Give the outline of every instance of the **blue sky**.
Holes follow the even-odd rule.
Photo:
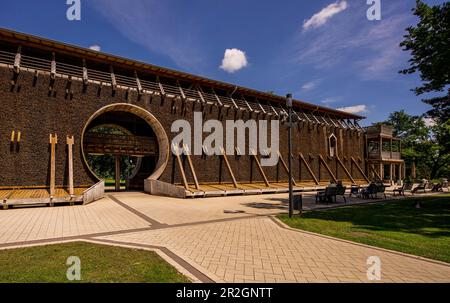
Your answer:
[[[65,0],[34,1],[30,0],[15,0],[2,3],[0,14],[0,26],[85,47],[98,46],[102,51],[265,91],[273,91],[281,96],[291,91],[297,99],[334,108],[343,108],[368,117],[363,124],[384,120],[390,112],[403,109],[412,114],[420,114],[429,109],[409,89],[421,84],[417,75],[399,75],[397,71],[407,66],[408,53],[402,52],[398,45],[406,27],[418,22],[411,12],[415,0],[381,0],[381,21],[369,21],[365,15],[369,7],[364,0],[269,1],[253,0],[192,0],[188,1],[178,0],[81,0],[81,21],[68,21],[66,17],[68,6]],[[427,4],[439,4],[446,1],[428,0]]]

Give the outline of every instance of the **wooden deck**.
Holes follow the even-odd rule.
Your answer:
[[[289,186],[288,182],[270,182],[268,187],[264,182],[257,182],[255,183],[238,183],[236,188],[232,183],[211,183],[199,184],[200,189],[196,189],[195,184],[188,184],[188,188],[186,191],[186,197],[192,197],[190,198],[201,197],[221,196],[238,195],[250,195],[276,193],[285,193],[289,191]],[[313,181],[296,181],[296,185],[293,186],[293,190],[296,192],[323,190],[330,183],[327,181],[322,181],[317,184]],[[364,180],[355,180],[355,183],[343,181],[344,186],[350,187],[353,183],[361,186],[366,186],[367,182]],[[177,186],[184,189],[184,185],[177,184]]]
[[[20,188],[0,189],[0,204],[1,202],[4,210],[10,207],[18,206],[37,205],[42,204],[51,205],[59,203],[75,203],[83,201],[83,193],[88,189],[85,187],[80,187],[78,188],[74,188],[74,195],[75,196],[71,197],[67,189],[63,188],[55,188],[55,194],[51,197],[49,189],[43,188]]]

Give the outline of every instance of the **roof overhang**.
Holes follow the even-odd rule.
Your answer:
[[[159,75],[174,78],[196,82],[200,84],[209,85],[221,89],[231,91],[238,91],[239,93],[246,94],[271,101],[284,104],[286,101],[284,97],[269,93],[262,92],[257,90],[239,86],[229,83],[210,79],[192,74],[158,66],[102,52],[95,51],[90,49],[32,35],[18,32],[0,27],[0,38],[11,42],[56,52],[65,53],[69,55],[77,55],[84,58],[119,65],[133,69],[150,71]],[[297,105],[307,110],[323,112],[342,118],[360,120],[366,117],[333,109],[299,100],[293,100]]]

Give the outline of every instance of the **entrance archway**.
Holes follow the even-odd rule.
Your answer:
[[[98,179],[104,179],[112,181],[114,190],[118,191],[122,189],[143,189],[145,179],[158,179],[164,171],[169,159],[169,142],[163,127],[153,115],[144,109],[130,104],[119,103],[105,106],[92,115],[86,123],[82,133],[81,144],[82,153],[85,163],[93,175]]]

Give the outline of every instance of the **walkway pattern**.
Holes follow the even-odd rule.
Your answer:
[[[161,248],[173,255],[172,259],[203,281],[232,282],[367,282],[367,257],[378,256],[381,260],[381,282],[450,282],[450,265],[330,238],[289,229],[269,215],[281,212],[285,206],[279,200],[283,195],[248,197],[215,198],[196,200],[181,200],[169,198],[153,197],[138,193],[122,193],[86,206],[27,209],[0,211],[0,248],[26,245],[35,240],[48,241],[58,241],[68,237],[73,240],[81,238],[117,245]],[[224,213],[224,210],[239,211],[235,213]]]

